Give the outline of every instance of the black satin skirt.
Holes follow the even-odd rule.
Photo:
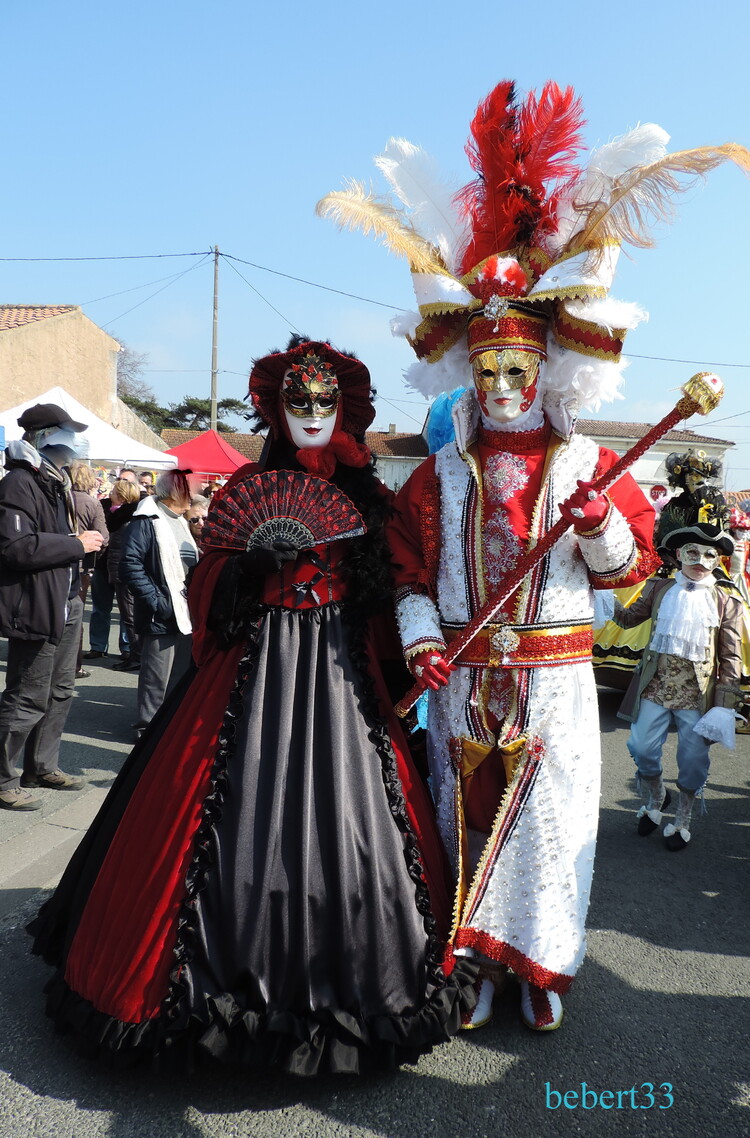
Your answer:
[[[160,1015],[140,1024],[122,1024],[96,1010],[68,987],[60,970],[50,985],[49,1009],[63,1030],[72,1030],[112,1056],[147,1055],[158,1062],[168,1054],[190,1069],[201,1054],[257,1068],[275,1066],[295,1074],[354,1073],[411,1062],[458,1031],[462,1012],[472,1006],[473,964],[462,959],[446,978],[416,839],[409,825],[394,751],[375,702],[364,653],[359,652],[338,605],[303,611],[269,609],[242,659],[230,699],[186,882],[168,988]]]

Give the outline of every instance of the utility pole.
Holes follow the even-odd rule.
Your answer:
[[[218,246],[214,246],[214,273],[213,306],[212,353],[211,378],[211,389],[210,426],[212,430],[217,431],[217,350],[218,328],[218,284],[219,250]]]

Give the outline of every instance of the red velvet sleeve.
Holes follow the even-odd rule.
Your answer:
[[[655,510],[631,475],[627,472],[611,486],[606,491],[615,506],[628,522],[635,541],[638,553],[636,562],[626,574],[615,582],[609,581],[600,584],[592,574],[592,584],[594,588],[620,588],[634,585],[650,576],[662,563],[654,548]],[[613,467],[619,459],[619,455],[607,448],[600,448],[595,477],[598,477]]]
[[[428,592],[434,597],[440,542],[439,519],[439,489],[434,456],[430,456],[412,474],[397,495],[395,502],[395,515],[388,524],[386,532],[393,559],[393,575],[397,590]]]

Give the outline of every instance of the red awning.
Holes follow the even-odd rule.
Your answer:
[[[190,469],[197,474],[226,476],[250,461],[226,442],[224,436],[212,430],[208,430],[188,441],[166,451],[166,453],[177,457],[180,469]]]

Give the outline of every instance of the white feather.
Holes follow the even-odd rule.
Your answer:
[[[558,204],[558,230],[550,242],[551,252],[557,251],[565,246],[581,225],[583,214],[582,208],[596,201],[603,200],[608,201],[615,181],[627,171],[656,162],[665,156],[670,136],[658,124],[646,123],[638,126],[598,148],[592,152],[586,172],[582,179],[573,186],[569,195]]]
[[[547,346],[548,358],[543,367],[542,375],[545,388],[545,410],[549,397],[559,396],[566,404],[573,398],[578,410],[598,411],[603,402],[610,402],[623,397],[620,390],[623,380],[623,373],[628,364],[623,356],[617,363],[583,355],[569,349],[562,348],[550,333]]]
[[[419,312],[411,311],[404,311],[391,318],[390,323],[391,332],[393,336],[404,337],[413,337],[417,328],[423,319]]]
[[[402,202],[411,212],[411,221],[419,234],[438,247],[450,273],[457,270],[460,256],[469,240],[467,221],[460,217],[453,200],[456,191],[446,185],[439,174],[435,160],[420,147],[400,138],[391,138],[382,154],[375,158],[376,164]]]
[[[419,360],[410,366],[404,374],[404,379],[407,386],[427,398],[432,398],[443,393],[450,393],[460,386],[468,387],[472,385],[472,374],[468,359],[467,339],[463,337],[435,363],[431,364]]]
[[[604,328],[611,334],[615,328],[632,330],[642,322],[648,321],[648,313],[637,303],[619,300],[615,298],[608,297],[591,301],[573,300],[565,300],[564,305],[566,311],[576,318],[596,323]]]

